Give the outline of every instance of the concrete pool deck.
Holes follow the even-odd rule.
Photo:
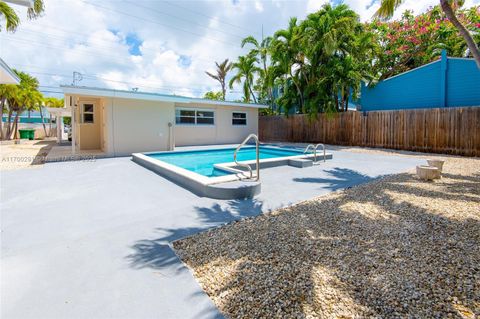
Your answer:
[[[125,158],[100,159],[96,161],[48,163],[38,170],[1,171],[1,318],[217,318],[222,316],[197,283],[191,273],[176,256],[170,246],[171,241],[241,218],[247,217],[371,180],[382,175],[403,172],[425,161],[422,157],[408,157],[339,151],[331,151],[334,159],[310,168],[301,169],[285,166],[262,170],[262,193],[254,199],[221,201],[200,197]]]

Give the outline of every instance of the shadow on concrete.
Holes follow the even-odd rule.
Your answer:
[[[328,177],[324,178],[318,177],[294,178],[293,181],[298,182],[306,183],[323,184],[321,188],[328,189],[334,191],[336,190],[350,187],[373,180],[374,178],[367,175],[362,174],[357,171],[351,169],[341,168],[334,168],[329,170],[324,170],[325,173],[329,174],[332,178]]]
[[[167,267],[176,266],[177,271],[184,267],[169,244],[176,240],[187,237],[206,230],[213,227],[217,227],[223,225],[242,219],[259,215],[262,211],[263,203],[254,199],[229,200],[226,205],[222,206],[216,203],[209,207],[194,207],[198,214],[197,219],[199,226],[194,227],[166,228],[156,228],[156,231],[162,234],[159,238],[152,239],[138,240],[131,248],[135,251],[126,257],[129,260],[131,267],[139,269],[144,268],[162,269]]]

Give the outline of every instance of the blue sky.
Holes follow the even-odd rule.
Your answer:
[[[205,74],[205,70],[214,71],[214,61],[233,60],[248,51],[240,47],[241,39],[251,34],[259,39],[263,30],[265,35],[272,35],[276,30],[286,27],[291,16],[303,19],[309,13],[316,11],[327,1],[321,0],[290,1],[274,0],[267,1],[253,0],[196,1],[162,0],[45,0],[46,11],[43,17],[33,21],[27,21],[25,9],[15,7],[23,21],[17,32],[13,34],[0,33],[0,56],[11,66],[30,73],[39,78],[43,91],[52,95],[59,91],[58,85],[72,83],[72,73],[76,71],[83,74],[81,85],[105,87],[129,90],[136,87],[143,91],[194,96],[202,96],[207,90],[220,90],[219,85]],[[345,0],[361,17],[363,21],[370,19],[378,6],[378,0]],[[437,4],[439,0],[405,0],[399,11],[410,9],[417,13],[424,11],[431,5]],[[227,99],[240,98],[240,85],[227,92]],[[466,6],[479,4],[480,0],[466,0]]]
[[[136,33],[129,33],[125,38],[125,42],[129,47],[128,53],[129,51],[130,55],[138,56],[142,56],[141,50],[140,48],[143,42],[140,38]]]

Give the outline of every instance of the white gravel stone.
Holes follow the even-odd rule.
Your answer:
[[[414,176],[414,171],[377,180],[343,191],[337,192],[276,211],[207,231],[174,243],[177,253],[193,271],[202,287],[226,316],[232,318],[362,318],[366,317],[473,318],[480,316],[480,160],[471,158],[428,156],[445,160],[442,179],[424,183]]]

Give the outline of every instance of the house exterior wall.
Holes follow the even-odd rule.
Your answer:
[[[390,110],[424,108],[452,107],[465,106],[480,106],[480,70],[473,59],[453,58],[448,58],[444,52],[440,60],[398,75],[380,82],[373,88],[362,86],[360,103],[362,111]]]
[[[239,143],[251,133],[258,134],[258,109],[241,107],[227,106],[217,106],[197,104],[193,106],[190,104],[175,103],[175,108],[184,108],[188,109],[193,108],[215,111],[215,124],[206,126],[198,125],[189,125],[175,124],[174,131],[175,146],[205,145],[208,144],[218,144]],[[247,125],[232,125],[232,112],[242,112],[247,114]]]
[[[169,132],[168,123],[174,122],[174,103],[142,100],[107,98],[105,101],[106,109],[105,136],[106,151],[109,155],[116,156],[127,156],[135,152],[157,151],[168,150]]]
[[[240,106],[218,105],[212,105],[197,103],[162,102],[151,100],[120,98],[114,97],[76,96],[75,121],[77,148],[81,150],[92,149],[100,149],[109,156],[128,156],[136,152],[161,151],[172,150],[174,146],[216,144],[239,143],[250,133],[258,134],[258,109]],[[175,124],[175,108],[199,109],[215,111],[215,124],[207,126]],[[95,124],[81,124],[81,106],[83,102],[95,102]],[[233,112],[242,112],[246,114],[247,125],[232,125]]]

